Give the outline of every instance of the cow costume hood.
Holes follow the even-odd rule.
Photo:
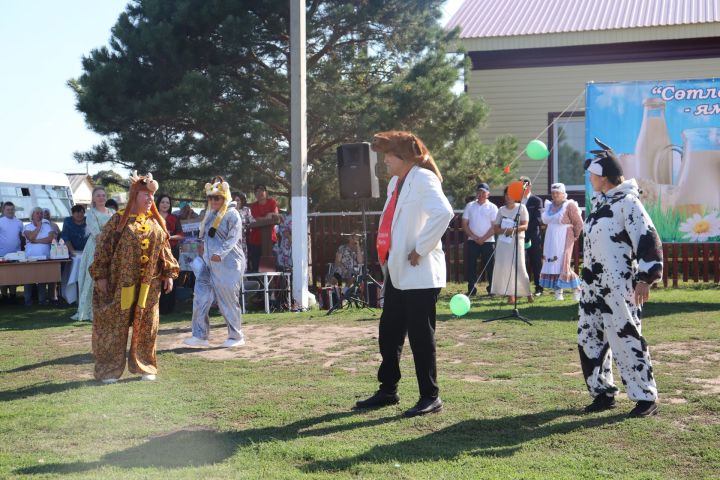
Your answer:
[[[590,151],[594,156],[594,158],[585,160],[584,168],[592,173],[601,177],[616,177],[623,176],[623,170],[615,151],[596,137],[593,139],[600,149]]]
[[[609,199],[619,199],[628,196],[640,199],[640,189],[635,179],[629,179],[609,190],[604,194],[600,192],[596,192],[594,199],[596,203],[603,203]]]

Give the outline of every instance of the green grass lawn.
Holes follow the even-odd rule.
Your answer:
[[[159,373],[157,382],[143,382],[128,374],[116,385],[101,385],[92,379],[89,324],[69,321],[72,309],[0,307],[0,478],[99,478],[103,479],[314,478],[472,479],[479,478],[720,478],[720,289],[713,287],[654,290],[645,313],[644,334],[649,343],[661,397],[660,415],[647,419],[626,419],[633,404],[623,395],[617,409],[591,416],[579,413],[589,400],[580,371],[576,343],[577,304],[544,296],[531,306],[521,302],[520,311],[534,322],[532,327],[517,321],[481,322],[509,311],[499,300],[477,299],[467,317],[453,318],[447,300],[464,286],[456,284],[442,292],[437,330],[439,379],[445,411],[411,420],[401,416],[418,398],[409,345],[404,356],[400,406],[355,413],[349,407],[375,390],[378,361],[376,329],[380,311],[343,311],[329,317],[320,312],[245,315],[247,345],[233,352],[215,348],[202,352],[182,347],[179,340],[189,335],[190,304],[162,320],[159,342]],[[217,345],[226,338],[220,317],[213,317],[211,344]]]

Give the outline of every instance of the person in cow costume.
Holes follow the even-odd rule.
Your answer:
[[[593,150],[594,158],[584,162],[594,191],[591,211],[584,222],[584,260],[581,285],[582,294],[579,306],[578,343],[581,364],[587,388],[594,399],[585,409],[586,413],[596,412],[615,407],[615,396],[618,391],[612,375],[612,361],[614,357],[629,398],[637,404],[628,416],[641,417],[657,414],[657,390],[647,343],[641,332],[640,312],[649,297],[650,286],[661,278],[663,266],[661,242],[651,219],[640,201],[638,186],[634,179],[625,180],[620,163],[614,151],[596,138],[601,150]]]

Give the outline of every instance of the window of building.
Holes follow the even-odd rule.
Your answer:
[[[551,183],[561,182],[566,185],[567,190],[574,191],[584,191],[585,186],[583,165],[585,158],[585,112],[567,112],[561,115],[557,113],[548,115],[551,124],[550,135],[552,156],[551,169]]]

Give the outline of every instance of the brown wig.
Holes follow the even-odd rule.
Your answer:
[[[389,154],[393,154],[405,161],[411,162],[421,167],[432,171],[442,183],[442,176],[429,151],[421,139],[410,132],[404,131],[386,131],[375,134],[371,146],[374,151]]]
[[[140,191],[147,191],[153,194],[158,190],[159,186],[157,181],[155,181],[150,173],[145,176],[138,176],[135,171],[130,178],[131,184],[128,196],[128,202],[116,229],[116,233],[121,233],[127,224],[129,218],[137,196]],[[163,218],[158,211],[155,202],[151,202],[150,216],[153,217],[162,228],[165,233],[169,236],[165,222]]]

